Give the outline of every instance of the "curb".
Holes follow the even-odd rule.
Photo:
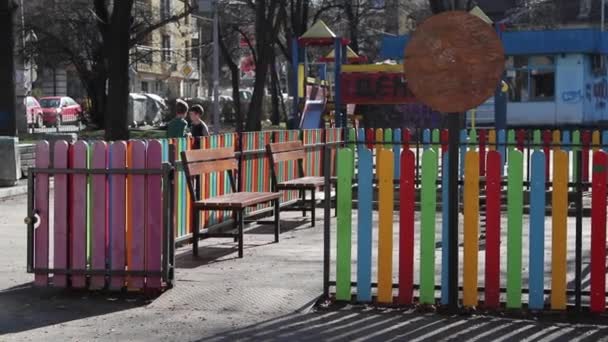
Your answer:
[[[12,187],[0,188],[0,199],[3,200],[28,194],[27,193],[27,181],[19,181],[17,185]],[[53,190],[54,186],[53,180],[49,180],[49,191]]]

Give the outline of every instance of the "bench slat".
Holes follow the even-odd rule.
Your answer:
[[[301,141],[290,141],[292,142],[277,143],[273,143],[269,144],[271,152],[274,153],[286,152],[296,150],[304,149],[304,147]]]
[[[286,152],[277,153],[273,154],[273,159],[275,164],[280,162],[296,160],[303,159],[306,157],[304,150],[303,149],[301,150],[297,150]]]
[[[210,173],[217,172],[221,172],[229,170],[233,170],[237,169],[238,165],[237,161],[234,159],[222,159],[224,160],[219,160],[203,162],[198,162],[188,163],[187,167],[190,173],[190,176],[195,176]]]
[[[195,208],[204,209],[209,208],[218,209],[216,208],[227,209],[239,209],[279,199],[281,195],[280,193],[266,192],[239,192],[237,193],[231,193],[195,202],[194,204]]]

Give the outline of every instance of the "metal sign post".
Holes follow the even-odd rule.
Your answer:
[[[404,70],[409,87],[417,98],[437,111],[448,113],[449,145],[448,155],[449,161],[447,176],[449,180],[448,198],[449,204],[448,222],[449,232],[447,239],[449,261],[448,266],[448,283],[441,286],[448,286],[448,308],[454,311],[458,309],[459,289],[458,277],[459,265],[459,174],[460,120],[466,111],[477,107],[486,101],[494,92],[504,70],[504,50],[500,40],[492,27],[479,18],[466,12],[452,11],[430,17],[419,26],[406,48]]]

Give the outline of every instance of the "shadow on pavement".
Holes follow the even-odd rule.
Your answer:
[[[189,244],[184,248],[176,252],[176,268],[190,269],[202,266],[235,259],[238,259],[238,244],[231,238],[210,238],[206,241],[215,241],[208,244],[203,243],[199,244],[199,257],[193,257],[192,252],[192,245]],[[270,238],[274,235],[274,226],[270,224],[262,224],[249,227],[246,227],[244,237],[244,249],[260,248],[264,246],[273,244],[274,240]],[[281,221],[281,233],[285,233],[294,230],[313,229],[310,225],[310,221],[305,219],[303,220],[297,220]],[[258,240],[252,241],[251,234],[262,235],[268,235],[269,240],[265,241]]]
[[[75,320],[117,312],[143,306],[149,303],[149,297],[140,294],[118,293],[111,294],[100,292],[81,291],[34,287],[32,282],[0,291],[0,335],[25,331]]]
[[[427,314],[415,312],[386,312],[388,313],[346,310],[344,311],[316,312],[305,314],[292,314],[241,329],[229,331],[199,341],[257,341],[261,340],[296,341],[437,341],[445,340],[462,341],[513,341],[524,340],[568,341],[579,337],[581,341],[594,341],[608,333],[608,327],[601,327],[590,325],[573,325],[510,319],[487,316],[444,316],[437,314]]]

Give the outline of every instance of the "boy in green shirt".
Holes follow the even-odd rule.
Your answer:
[[[176,117],[169,122],[167,126],[167,138],[181,138],[187,136],[187,128],[188,124],[185,118],[188,111],[188,106],[186,102],[180,99],[176,100]]]

